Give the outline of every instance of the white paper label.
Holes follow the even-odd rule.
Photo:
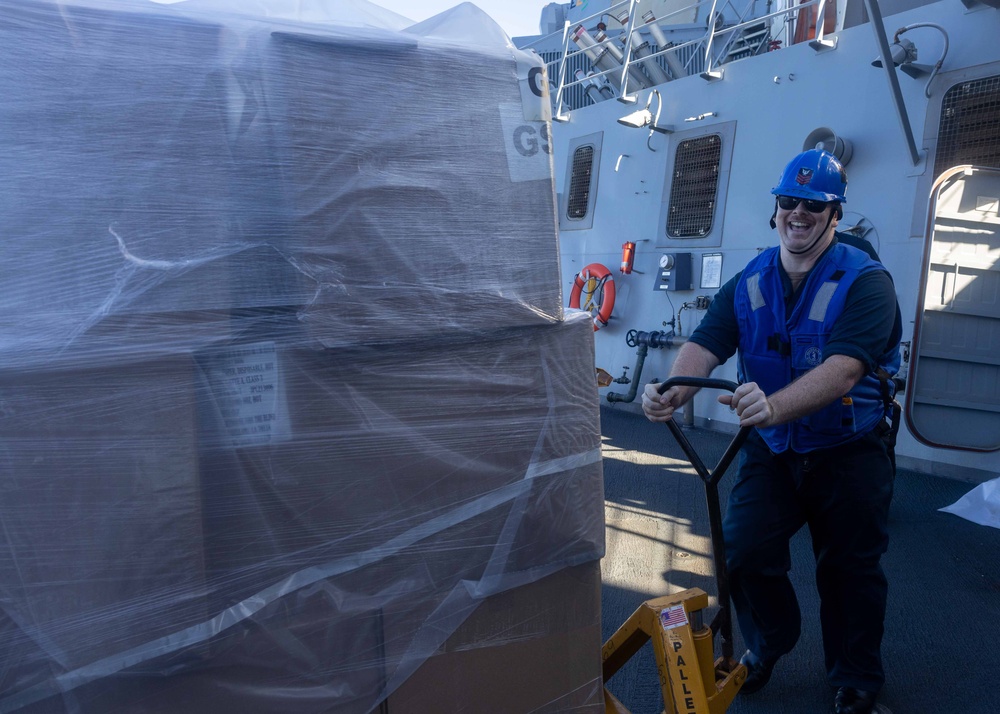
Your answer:
[[[278,366],[277,353],[274,343],[268,342],[235,347],[212,353],[204,360],[224,433],[233,446],[255,446],[288,440],[290,436],[289,419]]]
[[[528,121],[550,121],[552,115],[548,80],[545,68],[537,57],[518,51],[516,55],[516,70],[522,102],[522,110],[523,118]]]
[[[552,147],[548,123],[543,121],[529,121],[524,119],[519,104],[500,104],[499,109],[501,124],[505,139],[505,148],[511,182],[518,182],[551,179],[552,173],[551,151]]]

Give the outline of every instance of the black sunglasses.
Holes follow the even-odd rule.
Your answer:
[[[778,195],[777,200],[778,206],[784,210],[792,210],[801,202],[808,212],[817,214],[823,212],[830,203],[821,201],[782,195]]]

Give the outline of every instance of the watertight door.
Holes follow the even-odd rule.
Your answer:
[[[931,212],[923,262],[922,303],[918,300],[911,367],[905,410],[908,427],[919,440],[932,446],[977,451],[1000,450],[1000,170],[967,166],[953,168],[940,176],[931,194]]]

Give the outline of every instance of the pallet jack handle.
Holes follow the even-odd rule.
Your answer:
[[[730,443],[714,469],[710,471],[696,452],[681,428],[673,419],[666,424],[705,485],[719,605],[720,609],[711,626],[713,632],[719,632],[721,637],[720,645],[722,657],[728,659],[733,657],[731,600],[722,523],[721,506],[717,485],[749,436],[751,427],[741,427]],[[657,390],[661,395],[673,386],[695,387],[701,389],[719,389],[734,392],[739,384],[725,379],[686,377],[681,376],[668,378]]]

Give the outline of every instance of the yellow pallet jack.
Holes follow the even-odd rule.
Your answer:
[[[747,669],[733,657],[730,593],[726,567],[720,502],[717,485],[749,435],[750,426],[740,429],[713,470],[709,471],[675,420],[665,422],[705,485],[719,605],[720,609],[709,626],[704,623],[704,612],[708,606],[708,596],[702,589],[694,588],[644,602],[602,647],[603,679],[605,683],[652,637],[666,714],[722,714],[730,705],[746,679]],[[675,377],[667,380],[658,388],[661,394],[674,385],[735,391],[737,384],[727,380],[705,378]],[[605,714],[629,714],[628,709],[604,687]],[[720,657],[714,655],[713,631],[720,634]]]

